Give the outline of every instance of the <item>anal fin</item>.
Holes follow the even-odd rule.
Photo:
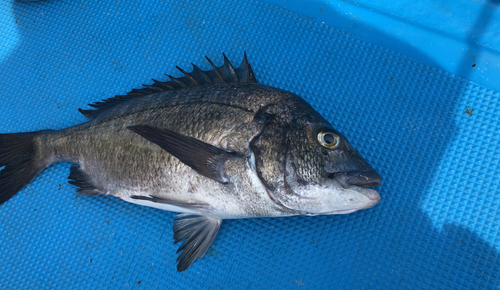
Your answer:
[[[86,195],[94,196],[104,194],[100,189],[93,185],[91,181],[89,176],[81,169],[79,165],[73,165],[70,169],[70,174],[68,178],[70,180],[67,182],[78,187],[77,192],[81,194]]]
[[[222,219],[216,217],[190,214],[180,214],[175,217],[173,228],[174,228],[174,245],[184,240],[184,241],[177,251],[177,253],[182,252],[177,259],[178,264],[177,267],[178,272],[181,272],[187,269],[199,258],[203,257],[213,241],[220,227]]]

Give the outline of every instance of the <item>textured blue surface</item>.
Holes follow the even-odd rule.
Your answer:
[[[312,0],[308,1],[298,0],[266,0],[269,2],[313,19],[317,22],[321,22],[333,28],[345,31],[366,41],[389,49],[436,67],[463,77],[492,89],[500,90],[500,26],[500,0],[375,0],[346,0],[328,1]]]
[[[60,129],[86,120],[76,109],[89,103],[137,88],[152,78],[165,80],[163,73],[175,73],[175,64],[188,69],[191,62],[210,68],[202,56],[209,55],[220,65],[223,51],[238,63],[245,49],[260,82],[289,90],[302,96],[349,138],[351,142],[382,175],[385,181],[379,189],[383,200],[374,208],[343,216],[303,217],[225,221],[210,251],[186,272],[176,273],[171,213],[125,203],[115,198],[79,196],[67,181],[70,164],[55,164],[43,172],[24,190],[0,207],[0,289],[195,289],[374,289],[430,289],[497,289],[500,282],[499,193],[500,93],[421,62],[365,41],[315,20],[263,2],[187,1],[72,1],[52,1],[0,3],[0,79],[1,85],[0,132],[18,132],[51,128]]]

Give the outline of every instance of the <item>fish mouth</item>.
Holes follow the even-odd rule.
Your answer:
[[[329,178],[336,180],[341,187],[345,189],[349,189],[354,190],[365,196],[369,199],[369,202],[365,204],[360,208],[344,209],[334,211],[323,214],[347,214],[363,209],[367,209],[373,207],[380,202],[381,198],[380,194],[375,190],[374,190],[369,187],[374,187],[381,184],[381,178],[379,174],[373,170],[361,172],[361,171],[342,172],[330,173]]]
[[[378,192],[372,189],[366,189],[356,186],[352,186],[349,188],[354,189],[358,189],[360,193],[367,197],[369,200],[369,202],[366,202],[363,206],[344,209],[341,209],[332,211],[313,214],[309,214],[312,215],[332,215],[349,214],[357,211],[371,208],[378,204],[380,202],[381,198]]]
[[[370,189],[367,190],[369,191],[363,190],[362,194],[366,196],[370,201],[370,202],[361,207],[357,207],[346,209],[341,209],[327,212],[315,213],[309,213],[306,215],[332,215],[349,214],[357,211],[371,208],[378,204],[380,202],[381,198],[377,191]],[[361,189],[360,187],[354,186],[352,187],[357,187],[357,188]]]
[[[331,173],[329,177],[338,181],[341,186],[345,189],[352,187],[350,186],[355,186],[363,188],[375,187],[381,184],[381,178],[379,174],[373,170],[368,171],[363,172],[359,171],[343,172],[339,172]]]
[[[377,183],[377,181],[366,180],[369,181],[360,185],[364,186],[350,185],[344,188],[349,190],[354,191],[368,198],[363,203],[356,206],[329,211],[312,213],[306,213],[306,215],[314,216],[317,215],[330,215],[349,214],[357,211],[371,208],[378,204],[381,200],[381,196],[376,190],[368,188],[372,185],[377,186],[375,185],[380,185],[380,179]],[[332,179],[337,180],[333,177],[332,175]]]

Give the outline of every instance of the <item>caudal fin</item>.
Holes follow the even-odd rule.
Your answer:
[[[0,172],[0,204],[4,203],[31,182],[46,166],[36,159],[34,138],[41,132],[18,133],[6,134],[0,134],[0,168],[4,167]]]

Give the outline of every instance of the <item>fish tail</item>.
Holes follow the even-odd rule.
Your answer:
[[[0,204],[2,204],[11,198],[33,180],[48,164],[36,153],[41,151],[37,149],[37,137],[45,131],[40,131],[36,132],[0,134]]]

